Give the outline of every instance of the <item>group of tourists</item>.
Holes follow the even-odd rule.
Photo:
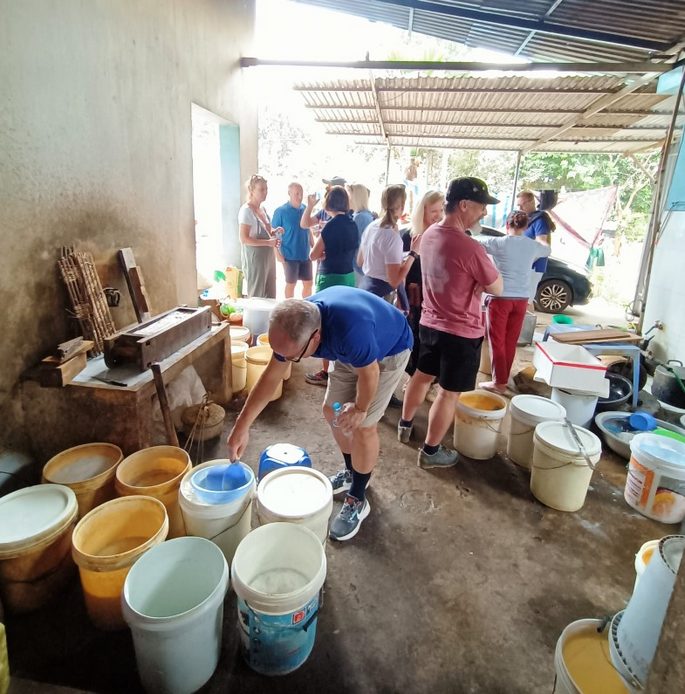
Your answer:
[[[266,180],[253,176],[248,183],[248,200],[240,213],[241,234],[248,290],[265,288],[273,270],[252,267],[251,263],[281,260],[285,265],[287,299],[273,309],[268,334],[274,357],[249,395],[228,439],[229,457],[238,460],[247,445],[250,426],[267,403],[290,363],[314,356],[323,359],[323,369],[306,377],[309,382],[327,386],[322,410],[342,454],[344,466],[330,478],[335,493],[346,494],[341,510],[331,524],[330,538],[341,541],[352,539],[371,510],[366,491],[379,451],[378,424],[407,370],[409,374],[396,434],[402,443],[409,443],[413,435],[415,415],[434,382],[438,391],[428,413],[428,425],[416,459],[421,468],[446,468],[455,465],[459,454],[441,444],[453,420],[458,395],[475,387],[483,339],[487,330],[492,356],[493,380],[480,386],[508,395],[510,388],[509,377],[518,338],[536,277],[550,251],[549,240],[553,225],[547,213],[537,213],[533,193],[523,190],[518,197],[519,210],[509,215],[505,237],[472,236],[489,205],[499,203],[482,180],[472,177],[457,178],[449,182],[446,193],[430,190],[416,203],[409,229],[399,229],[407,197],[404,185],[386,186],[381,198],[381,213],[376,218],[368,209],[368,188],[359,184],[349,185],[340,177],[324,179],[327,189],[317,213],[317,195],[309,195],[304,206],[302,185],[291,182],[288,203],[277,209],[271,222],[262,205],[266,195]],[[319,261],[315,294],[310,296],[313,275],[311,261]],[[302,280],[303,300],[292,298],[296,281]],[[334,412],[333,403],[345,403],[341,412]]]

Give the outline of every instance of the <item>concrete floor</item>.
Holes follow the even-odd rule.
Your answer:
[[[675,530],[636,514],[623,500],[625,461],[607,453],[594,476],[584,508],[576,513],[557,512],[538,503],[529,492],[529,473],[500,456],[485,462],[463,460],[454,469],[425,472],[416,466],[416,443],[406,447],[395,440],[398,410],[389,410],[380,425],[382,451],[369,493],[372,510],[356,538],[346,543],[327,543],[328,573],[314,652],[297,672],[272,680],[253,673],[239,656],[234,593],[229,593],[225,605],[224,640],[219,668],[202,692],[361,692],[368,693],[552,692],[554,677],[554,647],[562,629],[576,619],[611,615],[625,606],[634,582],[633,556],[642,543]],[[98,692],[140,692],[130,634],[95,631],[86,618],[77,580],[62,600],[39,613],[9,620],[8,631],[11,668],[16,677],[11,693],[51,691],[27,680]],[[305,384],[301,374],[318,366],[312,359],[296,367],[280,401],[270,404],[253,428],[245,460],[255,468],[261,451],[270,443],[287,441],[305,446],[318,469],[331,474],[343,461],[319,412],[323,389]],[[415,420],[418,437],[426,430],[426,405]],[[223,448],[219,445],[205,457],[220,457]]]

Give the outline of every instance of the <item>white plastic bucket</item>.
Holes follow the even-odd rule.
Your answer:
[[[456,406],[454,426],[454,446],[458,452],[470,458],[478,460],[486,460],[491,458],[497,453],[498,441],[503,419],[506,413],[507,401],[499,395],[478,389],[461,394]]]
[[[652,434],[645,433],[636,435],[630,443],[631,452],[624,494],[624,498],[629,505],[647,517],[665,523],[681,523],[685,518],[685,444],[670,438]]]
[[[479,368],[479,372],[487,375],[491,375],[492,371],[489,343],[488,339],[484,339],[481,348]]]
[[[557,642],[555,652],[555,665],[556,677],[554,694],[623,694],[628,691],[624,682],[610,661],[609,652],[609,643],[606,631],[602,629],[603,619],[582,619],[573,622],[564,629]]]
[[[269,318],[273,309],[279,302],[275,299],[257,298],[250,298],[241,301],[240,303],[243,307],[243,325],[249,328],[252,335],[259,335],[268,331]]]
[[[77,497],[69,487],[55,484],[43,484],[20,489],[0,498],[0,597],[8,612],[23,613],[40,608],[56,596],[67,584],[75,572],[75,567],[71,557],[72,534],[76,523],[78,511]]]
[[[248,349],[246,353],[247,371],[246,385],[248,392],[250,392],[266,368],[272,356],[273,351],[267,346],[256,346]],[[275,389],[273,397],[269,400],[272,402],[280,398],[282,394],[283,381],[280,381]]]
[[[277,522],[285,522],[304,526],[311,530],[319,539],[321,543],[325,543],[328,533],[328,523],[333,507],[333,490],[329,479],[319,471],[305,467],[295,466],[273,471],[264,477],[257,486],[258,516],[261,525]]]
[[[515,463],[526,468],[530,468],[534,447],[533,439],[536,425],[543,422],[563,420],[566,414],[563,406],[546,398],[533,395],[518,395],[511,399],[510,408],[511,422],[507,445],[507,455]]]
[[[138,671],[146,691],[173,694],[186,694],[196,691],[208,681],[216,668],[220,654],[223,622],[223,603],[229,583],[228,566],[224,556],[215,544],[205,539],[196,537],[185,537],[168,541],[151,549],[136,562],[126,577],[122,597],[122,607],[125,619],[132,631]]]
[[[232,342],[244,342],[249,345],[251,337],[250,329],[244,325],[240,326],[234,326],[229,326],[230,336]]]
[[[251,468],[243,463],[239,463],[252,477],[253,483],[243,498],[227,504],[209,504],[199,499],[190,482],[191,476],[199,470],[215,465],[226,464],[228,460],[212,460],[197,466],[187,473],[182,480],[179,491],[179,503],[188,535],[201,537],[211,540],[221,549],[229,565],[240,541],[250,532],[252,503],[255,494],[256,484]]]
[[[634,565],[636,574],[634,586],[634,590],[636,589],[640,579],[645,570],[647,565],[653,556],[658,547],[660,540],[651,540],[644,543],[636,553]]]
[[[579,510],[584,504],[593,471],[586,461],[565,422],[544,422],[536,426],[534,437],[534,449],[530,485],[531,492],[542,503],[554,509],[570,512]],[[597,465],[601,456],[601,442],[598,437],[586,429],[576,426],[575,430],[592,465]]]
[[[237,341],[231,341],[231,348],[232,388],[234,393],[238,393],[246,388],[247,368],[246,353],[249,346],[247,342]]]
[[[231,571],[238,608],[238,627],[245,659],[254,670],[266,675],[281,675],[295,670],[305,662],[312,650],[315,641],[320,591],[326,578],[326,558],[320,539],[308,528],[290,523],[271,523],[255,529],[241,542],[234,556]]]
[[[629,670],[642,685],[646,684],[650,666],[655,653],[667,609],[685,547],[685,535],[671,535],[661,539],[639,582],[617,627],[617,645],[623,661]]]
[[[598,401],[598,396],[579,393],[559,388],[552,388],[551,400],[565,407],[566,415],[572,423],[582,427],[590,427]]]

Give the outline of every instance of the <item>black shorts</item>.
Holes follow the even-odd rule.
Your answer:
[[[285,260],[284,267],[285,280],[287,284],[295,284],[298,280],[307,281],[312,281],[313,277],[312,266],[312,262],[309,260],[302,261],[292,260]]]
[[[437,377],[439,385],[446,391],[455,392],[466,392],[474,389],[480,362],[480,354],[483,337],[475,338],[467,338],[419,325],[420,347],[416,369],[422,372]]]

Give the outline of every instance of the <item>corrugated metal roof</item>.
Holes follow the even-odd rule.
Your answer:
[[[550,151],[634,151],[659,145],[665,136],[671,117],[668,108],[671,97],[655,94],[653,86],[642,86],[639,91],[621,97],[596,114],[586,116],[582,114],[607,95],[619,93],[625,86],[624,80],[616,76],[565,76],[553,78],[536,78],[512,75],[504,77],[461,77],[375,78],[372,86],[371,78],[297,84],[294,88],[302,94],[305,103],[328,134],[354,137],[355,142],[409,146]],[[382,121],[381,125],[375,103],[376,94]]]
[[[639,61],[669,49],[685,39],[685,3],[680,0],[480,0],[469,2],[458,0],[441,0],[429,3],[412,2],[394,3],[390,0],[295,0],[300,2],[387,23],[397,27],[475,47],[486,48],[523,56],[539,61],[570,61],[603,62]],[[515,23],[526,21],[545,21],[549,28],[585,32],[584,37],[568,36],[530,30]],[[493,15],[493,22],[449,14],[461,10],[475,10]],[[607,33],[626,39],[619,43],[594,40],[590,34]],[[641,41],[640,47],[630,46],[630,39]],[[658,47],[649,49],[641,47],[646,41]],[[514,26],[501,26],[502,19],[513,22]],[[422,5],[432,10],[421,9]]]

